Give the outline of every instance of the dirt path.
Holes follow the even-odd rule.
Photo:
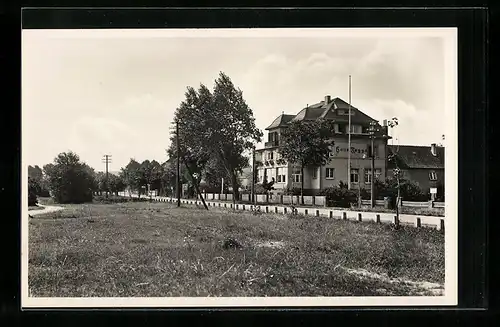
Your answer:
[[[56,206],[42,205],[40,205],[38,206],[44,208],[40,210],[33,210],[28,212],[30,216],[38,215],[43,214],[54,212],[56,212],[64,209],[64,207]]]

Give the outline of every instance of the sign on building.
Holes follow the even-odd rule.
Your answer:
[[[362,158],[368,155],[368,144],[351,143],[350,151],[347,141],[336,143],[332,148],[330,153],[330,157],[345,158],[349,158],[349,151],[351,154],[351,158]]]

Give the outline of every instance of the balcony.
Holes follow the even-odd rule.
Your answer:
[[[279,141],[268,141],[270,142],[265,142],[265,148],[275,147],[279,146]]]

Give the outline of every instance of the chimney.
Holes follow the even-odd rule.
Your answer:
[[[431,152],[433,156],[437,156],[436,149],[436,143],[432,143],[431,146]]]
[[[331,100],[331,99],[330,95],[326,95],[324,99],[324,104],[327,105]]]
[[[387,127],[387,119],[384,119],[383,122],[383,126],[386,127]]]

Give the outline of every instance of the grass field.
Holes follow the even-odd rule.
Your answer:
[[[338,220],[326,218],[261,214],[212,208],[208,211],[192,207],[179,208],[167,203],[130,202],[114,204],[63,205],[66,210],[36,216],[29,221],[29,285],[31,296],[58,296],[65,297],[96,296],[100,297],[135,296],[167,297],[172,296],[344,296],[433,295],[432,291],[409,281],[420,282],[444,283],[444,236],[436,230],[421,228],[401,228],[395,231],[391,226]],[[240,249],[224,249],[223,244],[227,238],[233,238],[243,245]]]

